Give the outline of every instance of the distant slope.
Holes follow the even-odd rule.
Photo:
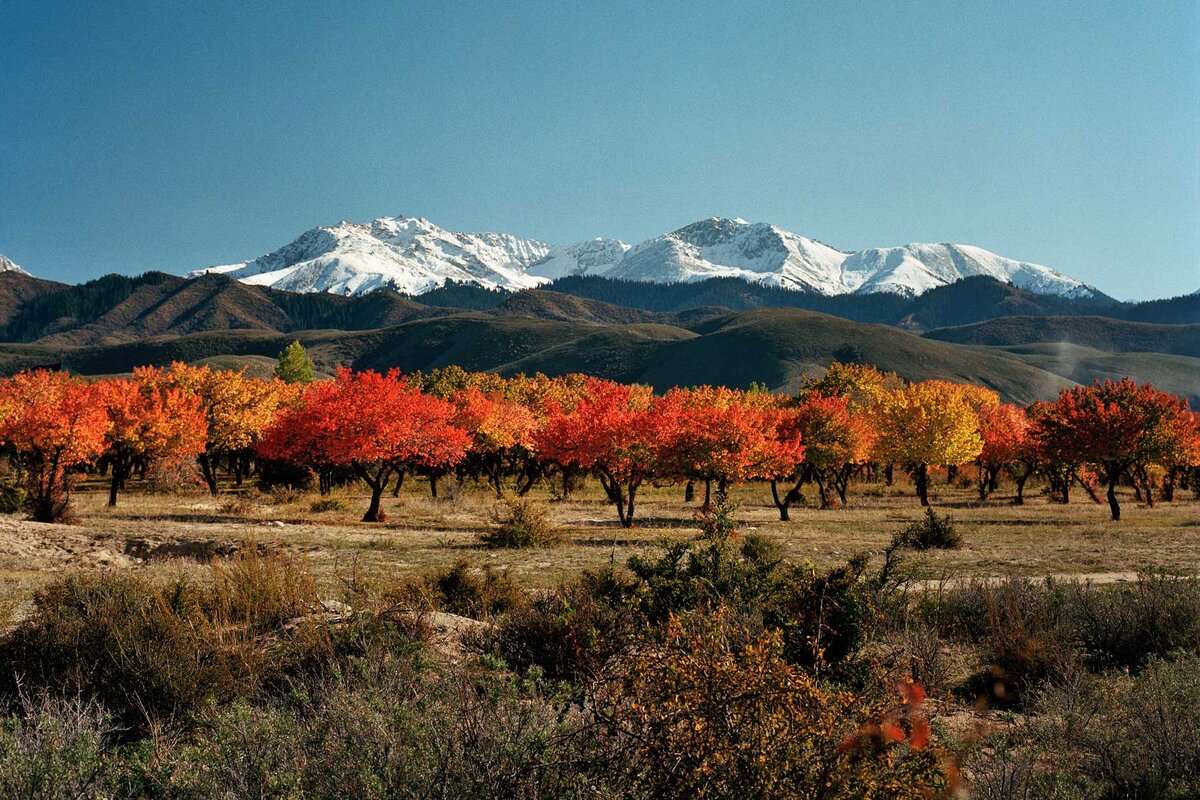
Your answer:
[[[9,327],[25,305],[38,298],[68,289],[67,285],[35,278],[23,272],[12,270],[0,270],[0,340],[7,338]]]
[[[154,272],[136,277],[112,275],[76,286],[62,286],[11,273],[0,274],[0,289],[11,283],[22,291],[4,295],[9,307],[0,305],[4,318],[3,339],[16,342],[41,340],[54,345],[83,345],[134,341],[154,336],[181,335],[210,331],[253,329],[280,332],[318,328],[365,329],[397,324],[418,317],[437,316],[452,312],[416,303],[393,292],[378,292],[353,298],[330,295],[292,293],[247,285],[220,275],[206,275],[192,280]]]
[[[1115,380],[1129,376],[1140,382],[1150,382],[1159,388],[1186,398],[1194,409],[1200,410],[1200,358],[1157,353],[1111,353],[1069,343],[1046,343],[999,348],[994,350],[1015,355],[1030,365],[1078,383],[1089,384],[1096,380],[1111,379]]]
[[[1111,319],[1102,317],[1057,317],[1047,318],[1016,316],[930,331],[923,335],[928,338],[955,343],[994,346],[1010,346],[1065,342],[1107,352],[1153,352],[1200,357],[1200,324],[1178,325],[1160,325]]]
[[[542,371],[550,374],[583,371],[618,379],[643,381],[662,389],[670,386],[713,383],[744,387],[757,380],[778,389],[793,389],[801,379],[835,360],[869,362],[912,379],[936,377],[973,382],[993,387],[1012,400],[1023,402],[1053,394],[1068,381],[1006,353],[930,340],[882,326],[865,325],[798,309],[764,309],[707,320],[691,329],[655,323],[604,325],[468,312],[367,331],[306,331],[284,334],[261,330],[239,330],[156,337],[137,342],[76,346],[41,343],[0,345],[0,369],[6,372],[34,365],[60,365],[86,375],[124,372],[139,364],[197,360],[219,356],[273,356],[294,337],[307,347],[320,369],[327,372],[339,365],[380,369],[394,366],[406,371],[456,364],[475,370],[494,370],[505,374]]]

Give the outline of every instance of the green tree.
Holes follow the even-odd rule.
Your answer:
[[[314,365],[304,348],[297,339],[281,351],[275,371],[275,376],[287,383],[311,383],[315,378]]]

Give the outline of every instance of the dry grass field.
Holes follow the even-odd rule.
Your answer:
[[[582,569],[626,561],[630,555],[668,540],[696,537],[695,506],[683,503],[681,486],[645,487],[639,495],[637,527],[625,531],[595,484],[587,484],[568,501],[554,501],[543,488],[533,491],[564,535],[563,545],[545,549],[488,550],[477,537],[491,525],[498,504],[490,490],[469,484],[457,492],[443,483],[440,499],[430,499],[426,481],[409,480],[399,498],[386,497],[387,523],[359,523],[368,497],[354,487],[333,492],[345,508],[314,513],[318,495],[256,492],[149,494],[132,482],[116,509],[108,509],[103,485],[85,483],[73,494],[78,523],[70,526],[30,523],[15,515],[0,518],[0,605],[23,607],[37,587],[68,570],[135,569],[173,574],[196,566],[249,540],[299,555],[330,589],[345,580],[391,581],[458,561],[510,570],[517,582],[528,587],[546,587]],[[1173,503],[1137,505],[1131,493],[1121,500],[1128,510],[1122,522],[1109,521],[1107,511],[1077,492],[1069,505],[1048,502],[1034,486],[1024,506],[1012,506],[1006,486],[981,507],[972,488],[936,486],[934,507],[951,515],[965,539],[962,549],[911,554],[907,562],[915,577],[929,581],[980,576],[1070,576],[1100,582],[1127,580],[1148,569],[1188,575],[1200,571],[1200,504],[1188,493]],[[853,487],[848,508],[819,510],[813,504],[792,509],[791,522],[780,522],[765,484],[741,486],[732,491],[742,531],[755,531],[777,542],[792,560],[806,559],[821,567],[843,563],[855,553],[881,550],[899,529],[923,513],[906,482],[891,486],[864,484]]]

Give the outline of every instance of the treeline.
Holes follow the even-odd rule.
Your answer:
[[[333,379],[312,382],[301,352],[294,352],[273,380],[177,363],[168,368],[139,368],[131,378],[87,381],[44,370],[22,373],[0,383],[0,438],[11,462],[24,476],[26,509],[35,520],[54,521],[70,515],[67,497],[73,476],[88,469],[110,471],[110,504],[131,472],[165,460],[196,460],[212,493],[219,490],[218,471],[228,471],[237,485],[256,471],[262,480],[298,484],[316,479],[323,494],[339,481],[359,479],[372,491],[364,521],[382,521],[381,497],[411,474],[426,477],[435,496],[440,479],[484,481],[500,496],[507,488],[523,495],[540,482],[551,482],[565,497],[584,475],[598,479],[624,527],[634,525],[638,490],[648,481],[683,483],[687,500],[702,483],[705,506],[735,483],[764,480],[783,521],[806,485],[815,485],[823,508],[846,502],[853,480],[890,480],[898,467],[911,475],[921,504],[928,505],[931,475],[941,467],[953,476],[973,466],[982,503],[1007,473],[1016,483],[1019,504],[1029,479],[1038,475],[1064,503],[1076,484],[1097,500],[1104,490],[1114,520],[1121,517],[1117,486],[1129,483],[1142,501],[1172,500],[1178,486],[1195,486],[1200,447],[1197,418],[1181,398],[1126,379],[1064,390],[1055,402],[1022,407],[1003,403],[992,389],[937,380],[911,383],[868,366],[835,364],[794,395],[716,387],[676,388],[656,396],[650,388],[580,375],[502,377],[450,368],[415,374],[339,371]]]

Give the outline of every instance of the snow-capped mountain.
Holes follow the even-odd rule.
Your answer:
[[[528,267],[527,274],[552,280],[572,275],[600,275],[611,271],[623,258],[630,248],[625,242],[615,239],[598,238],[567,245],[555,246],[542,258]]]
[[[15,272],[27,275],[30,274],[9,258],[2,254],[0,254],[0,272]]]
[[[736,277],[755,282],[830,295],[888,292],[913,296],[969,276],[986,275],[1037,293],[1077,297],[1093,296],[1095,289],[1045,266],[1015,261],[973,246],[948,244],[911,244],[892,248],[845,252],[765,223],[750,223],[740,219],[710,218],[638,245],[607,276],[629,280],[663,282],[688,282],[714,277]]]
[[[210,267],[189,273],[222,272],[247,283],[298,292],[322,291],[343,294],[359,294],[389,286],[407,294],[421,294],[451,281],[476,284],[490,288],[521,289],[547,282],[525,273],[526,268],[550,252],[548,244],[500,233],[456,233],[443,230],[424,218],[382,217],[368,224],[343,223],[311,229],[287,246],[248,262]]]
[[[559,246],[499,233],[452,233],[421,218],[384,217],[365,225],[346,222],[312,229],[287,246],[249,262],[207,268],[193,273],[222,272],[249,283],[293,291],[325,291],[355,295],[386,286],[411,294],[424,293],[450,280],[518,291],[570,275],[598,275],[621,280],[665,283],[698,281],[714,277],[728,277],[826,295],[887,292],[911,296],[972,276],[989,276],[1033,292],[1077,298],[1099,295],[1093,287],[1045,266],[1012,260],[974,246],[951,244],[911,244],[889,248],[846,252],[769,224],[714,217],[691,224],[632,247],[619,240],[603,238]]]

